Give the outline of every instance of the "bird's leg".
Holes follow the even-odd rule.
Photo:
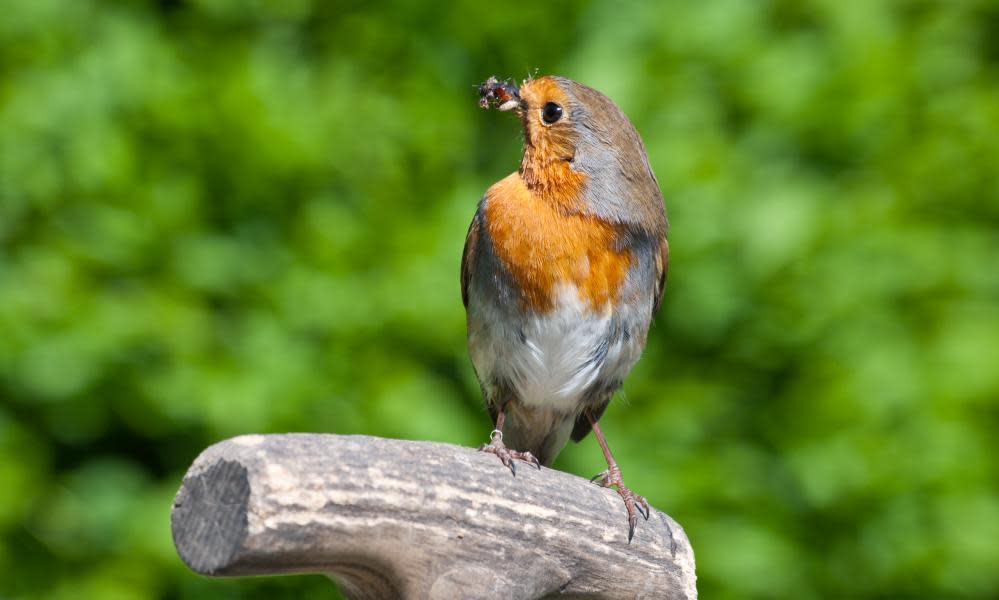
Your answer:
[[[650,514],[649,505],[645,498],[636,494],[624,485],[621,472],[611,452],[604,436],[596,420],[589,410],[585,410],[586,415],[591,425],[592,430],[602,450],[609,468],[590,480],[604,487],[614,487],[623,500],[629,517],[629,526],[628,541],[630,545],[638,521],[637,513],[641,514],[648,521]]]
[[[509,468],[514,476],[516,475],[516,465],[515,460],[521,460],[534,465],[540,470],[541,466],[538,460],[529,452],[523,452],[509,449],[504,445],[502,431],[505,420],[505,416],[504,407],[500,407],[498,411],[495,428],[490,435],[490,442],[479,447],[479,451],[491,453],[497,455],[503,464]]]

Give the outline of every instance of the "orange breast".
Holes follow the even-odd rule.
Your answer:
[[[609,301],[615,300],[631,262],[630,251],[614,249],[617,226],[589,215],[568,212],[565,205],[536,195],[526,187],[520,175],[515,173],[489,188],[485,209],[485,225],[498,256],[522,291],[525,306],[544,313],[554,307],[555,294],[562,284],[570,284],[577,289],[581,300],[593,310],[599,310]]]

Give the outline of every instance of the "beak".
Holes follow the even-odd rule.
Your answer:
[[[519,93],[519,88],[512,80],[502,81],[494,76],[492,76],[479,86],[478,90],[480,99],[479,102],[480,107],[487,108],[491,105],[496,107],[501,111],[506,111],[520,107],[522,103]]]

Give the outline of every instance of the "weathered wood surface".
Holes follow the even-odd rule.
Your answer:
[[[324,573],[333,578],[348,597],[362,599],[417,598],[441,599],[466,598],[534,599],[548,597],[645,598],[696,599],[694,557],[684,530],[670,517],[653,509],[649,522],[640,519],[632,544],[627,544],[627,517],[618,494],[563,472],[520,464],[515,478],[494,456],[452,445],[357,436],[288,434],[241,436],[211,446],[198,457],[187,474],[172,509],[172,528],[175,545],[183,561],[199,574],[225,576]]]

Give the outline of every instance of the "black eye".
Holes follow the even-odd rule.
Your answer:
[[[542,109],[542,118],[545,123],[550,124],[554,123],[560,119],[563,115],[563,109],[559,104],[552,102],[547,102]]]

